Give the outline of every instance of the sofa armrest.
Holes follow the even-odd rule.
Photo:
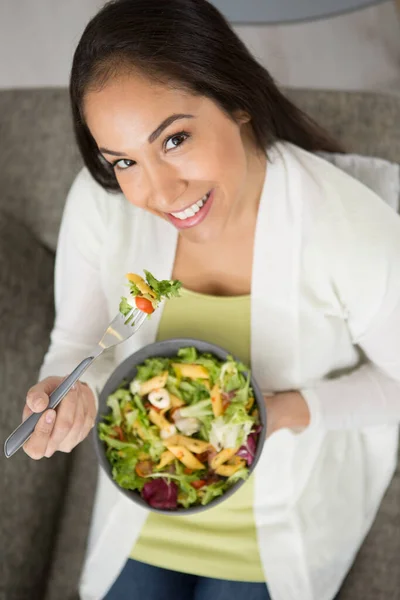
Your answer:
[[[49,335],[53,321],[53,278],[54,256],[40,244],[27,228],[14,217],[0,211],[0,387],[2,394],[0,406],[0,438],[4,441],[20,421],[27,390],[36,382],[40,366],[49,342]],[[43,596],[61,509],[69,459],[68,455],[57,454],[51,460],[33,461],[21,449],[13,458],[5,459],[2,451],[0,459],[4,490],[0,495],[0,528],[5,549],[2,560],[2,574],[0,588],[7,600],[40,600]]]

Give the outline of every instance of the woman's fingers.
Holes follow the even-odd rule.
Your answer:
[[[24,451],[32,458],[36,460],[42,458],[45,454],[50,437],[54,426],[56,414],[54,410],[49,409],[40,418],[31,437],[23,446]]]
[[[71,390],[60,403],[57,409],[57,416],[56,421],[47,449],[47,455],[50,456],[57,450],[61,449],[61,445],[70,433],[75,424],[75,414],[79,403],[78,402],[77,393]]]
[[[85,422],[86,412],[86,405],[83,399],[80,394],[76,393],[76,409],[74,417],[74,421],[73,426],[70,430],[68,434],[64,439],[59,445],[58,450],[64,452],[69,452],[79,443],[80,439],[80,435],[83,428]]]
[[[83,441],[87,436],[89,434],[95,423],[96,416],[96,412],[95,408],[94,410],[90,408],[87,412],[84,425],[81,434],[79,442]]]

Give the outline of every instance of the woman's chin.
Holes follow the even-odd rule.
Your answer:
[[[202,226],[180,230],[179,235],[183,238],[192,243],[199,244],[211,244],[216,242],[220,239],[221,235],[220,228],[217,228],[215,222],[213,222],[211,227],[205,224]]]

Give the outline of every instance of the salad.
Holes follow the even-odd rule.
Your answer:
[[[98,425],[99,438],[105,443],[107,458],[112,467],[112,478],[123,488],[137,491],[148,504],[154,508],[174,510],[199,505],[205,505],[224,493],[240,479],[246,479],[255,457],[258,437],[261,430],[258,410],[254,403],[253,391],[250,385],[250,372],[244,365],[229,357],[224,362],[208,353],[198,353],[194,346],[180,349],[174,358],[159,357],[148,359],[138,367],[136,377],[131,381],[123,381],[117,390],[108,397],[107,404],[112,410]]]
[[[125,322],[134,325],[133,317],[132,308],[137,308],[143,312],[149,314],[153,313],[161,301],[179,295],[182,285],[180,281],[176,280],[158,280],[148,271],[144,270],[145,280],[139,274],[129,273],[125,275],[128,280],[129,293],[128,297],[122,297],[119,307],[119,312],[128,317]]]

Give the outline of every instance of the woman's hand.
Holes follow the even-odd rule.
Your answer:
[[[310,422],[310,415],[307,403],[299,391],[289,391],[279,393],[269,396],[264,397],[266,405],[267,415],[267,438],[275,432],[283,428],[288,428],[297,431],[302,430],[308,426]]]
[[[94,424],[97,410],[94,394],[86,384],[77,382],[60,403],[56,410],[52,409],[47,410],[40,418],[31,437],[23,446],[24,451],[32,458],[36,460],[46,457],[51,457],[55,451],[69,452],[87,436]],[[65,378],[53,376],[45,379],[33,386],[28,392],[25,406],[23,412],[23,421],[33,413],[42,412],[48,406],[49,396],[60,384]]]

